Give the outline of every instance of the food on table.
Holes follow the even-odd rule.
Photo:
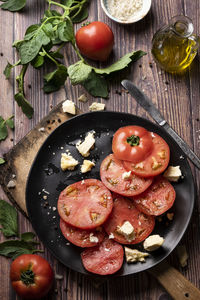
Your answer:
[[[60,216],[64,221],[73,226],[77,227],[81,229],[92,229],[97,227],[104,223],[110,214],[112,210],[113,204],[111,192],[104,186],[100,180],[92,179],[86,179],[70,185],[62,191],[59,197],[58,202],[58,212]]]
[[[61,153],[61,162],[60,164],[61,168],[63,171],[68,170],[74,170],[74,169],[79,163],[79,161],[72,157],[73,156],[69,153]]]
[[[94,247],[85,249],[81,254],[81,256],[82,262],[87,271],[97,274],[102,275],[107,275],[112,274],[118,271],[121,267],[123,263],[123,258],[124,254],[123,247],[119,244],[113,240],[106,238],[105,238],[102,243]]]
[[[149,256],[149,253],[143,252],[140,251],[136,249],[132,249],[125,246],[124,248],[125,252],[125,256],[127,263],[135,262],[139,261],[140,262],[145,262],[145,258]]]
[[[146,237],[150,235],[153,230],[155,225],[155,221],[153,216],[146,215],[136,208],[135,204],[132,200],[116,194],[113,194],[113,209],[109,217],[104,225],[105,230],[109,236],[112,233],[114,236],[114,240],[120,243],[125,244],[135,244],[143,241]],[[127,226],[124,226],[124,223],[128,221],[132,225],[133,229],[133,233],[130,234],[129,227],[127,231]]]
[[[79,96],[78,99],[80,102],[84,102],[84,103],[88,101],[88,99],[86,95],[84,94],[83,94]]]
[[[102,181],[105,185],[106,187],[112,191],[125,196],[132,196],[137,195],[141,193],[147,189],[152,183],[152,178],[143,178],[131,173],[132,172],[127,172],[123,165],[122,161],[117,159],[112,153],[105,158],[101,164],[100,171],[100,176]]]
[[[99,243],[103,241],[105,234],[105,233],[102,227],[98,227],[92,230],[85,230],[77,228],[68,224],[61,219],[60,220],[60,227],[61,231],[65,238],[73,244],[80,247],[90,247],[95,246]]]
[[[76,108],[74,102],[71,101],[71,100],[67,100],[63,102],[62,105],[63,112],[69,113],[73,115],[77,114],[76,113]]]
[[[151,155],[153,147],[153,145],[151,133],[144,128],[139,126],[126,126],[118,129],[115,133],[113,137],[112,146],[112,150],[116,158],[120,160],[124,160],[129,161],[135,164],[139,163],[139,162],[143,161]]]
[[[114,17],[119,20],[127,22],[128,21],[132,21],[135,16],[142,8],[143,4],[143,0],[128,0],[124,1],[120,0],[108,0],[107,3],[108,12]]]
[[[128,171],[130,170],[135,174],[142,177],[147,177],[156,176],[162,173],[167,167],[169,162],[170,156],[170,150],[168,145],[165,141],[165,140],[155,133],[151,132],[151,137],[153,145],[153,146],[149,155],[143,160],[137,163],[126,161],[124,158],[124,166]]]
[[[24,254],[19,256],[11,263],[10,272],[10,277],[12,286],[18,295],[24,299],[40,299],[46,295],[52,287],[53,281],[54,276],[53,271],[49,263],[45,259],[38,255],[34,254]]]
[[[103,61],[107,60],[108,57],[112,50],[114,43],[114,36],[112,31],[108,25],[104,23],[99,21],[97,21],[90,23],[83,26],[77,31],[76,36],[76,43],[81,53],[87,57],[94,60]]]
[[[180,166],[169,166],[165,172],[164,172],[163,176],[170,181],[175,182],[177,182],[180,178],[182,176],[182,172],[181,171]]]
[[[144,249],[148,251],[152,251],[156,250],[162,246],[164,242],[164,238],[158,235],[150,235],[148,238],[147,237],[143,243]]]
[[[161,175],[157,177],[156,177],[153,182],[151,186],[145,191],[141,194],[137,196],[134,196],[133,199],[134,203],[138,209],[148,215],[152,215],[157,216],[162,214],[168,210],[173,205],[176,195],[175,191],[173,187],[169,182],[169,181],[162,176]]]
[[[89,110],[92,111],[103,111],[105,108],[105,104],[103,103],[94,102],[89,106]]]
[[[85,140],[83,142],[79,141],[76,145],[76,147],[80,154],[84,157],[88,157],[90,154],[89,150],[90,151],[94,146],[95,142],[94,134],[96,133],[93,131],[91,132],[89,132],[85,138]]]
[[[81,166],[81,173],[85,173],[90,171],[92,168],[93,166],[94,168],[95,164],[93,161],[87,160],[83,160],[83,164]]]

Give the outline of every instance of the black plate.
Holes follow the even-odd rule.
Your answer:
[[[49,136],[40,149],[35,159],[29,174],[26,191],[26,203],[30,219],[37,234],[46,247],[51,251],[56,258],[66,266],[76,271],[86,274],[89,274],[83,267],[81,262],[80,255],[81,249],[71,244],[63,237],[59,228],[59,217],[56,208],[59,194],[66,186],[77,181],[88,178],[95,178],[99,179],[99,169],[101,162],[111,151],[111,145],[113,133],[120,127],[128,125],[139,125],[162,136],[170,146],[171,154],[170,165],[180,165],[184,178],[180,182],[173,184],[176,191],[176,198],[174,206],[170,211],[174,212],[174,218],[171,222],[164,216],[162,222],[156,221],[156,225],[153,233],[162,235],[165,240],[163,247],[152,253],[145,263],[129,264],[124,263],[123,267],[116,275],[124,275],[133,274],[147,269],[157,264],[167,257],[176,246],[182,237],[187,227],[190,220],[193,208],[195,195],[195,189],[191,169],[180,148],[162,128],[145,119],[130,114],[114,112],[93,112],[77,116],[69,120],[61,125]],[[83,159],[76,149],[75,145],[78,140],[83,140],[86,134],[91,130],[95,130],[96,141],[95,147],[91,152],[89,159],[96,161],[96,166],[89,172],[84,175],[80,173],[80,169]],[[61,155],[67,148],[75,158],[79,160],[80,164],[74,171],[69,171],[63,172],[60,168],[60,161]],[[46,200],[50,204],[45,209],[44,204]],[[142,249],[142,245],[137,245],[135,248]],[[47,196],[47,200],[42,199],[45,194]]]

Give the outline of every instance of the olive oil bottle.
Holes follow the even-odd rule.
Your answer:
[[[152,43],[152,54],[155,60],[161,68],[168,72],[173,73],[179,73],[186,69],[190,65],[197,53],[199,44],[199,38],[193,34],[193,26],[192,22],[188,17],[184,16],[176,16],[170,20],[170,24],[163,27],[156,32],[153,38]]]

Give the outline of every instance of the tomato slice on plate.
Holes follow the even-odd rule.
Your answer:
[[[124,254],[122,246],[116,242],[107,238],[105,238],[102,243],[95,247],[89,248],[88,248],[81,253],[81,256],[82,262],[86,270],[93,273],[101,275],[107,275],[112,274],[118,271],[121,267],[123,263],[123,258]]]
[[[136,244],[142,242],[153,231],[155,224],[155,220],[153,216],[146,215],[136,208],[136,207],[132,200],[121,196],[121,195],[114,194],[113,197],[114,203],[112,212],[109,218],[104,225],[105,231],[111,236],[113,235],[114,240],[120,243],[125,244]],[[127,221],[131,224],[134,229],[134,237],[132,241],[128,241],[126,237],[123,234],[119,233],[119,227],[122,227],[125,222]]]
[[[112,150],[116,157],[117,158],[121,160],[125,160],[130,161],[134,163],[137,163],[144,160],[145,159],[151,154],[153,146],[152,140],[151,133],[144,128],[139,126],[126,126],[118,129],[115,133],[113,137],[112,146]]]
[[[169,209],[173,205],[176,195],[176,193],[173,187],[168,180],[161,176],[158,176],[154,181],[153,183],[146,191],[139,195],[135,197],[133,197],[134,202],[137,208],[141,211],[149,215],[152,215],[157,216],[162,214]]]
[[[140,163],[135,163],[124,160],[124,167],[128,170],[130,170],[135,174],[142,177],[148,177],[155,176],[162,173],[167,167],[169,162],[170,156],[170,150],[168,144],[164,141],[165,140],[155,133],[152,132],[151,135],[153,144],[153,148],[151,153],[147,158],[142,161],[138,162]]]
[[[73,226],[83,229],[91,229],[100,226],[108,217],[111,212],[113,205],[112,197],[111,193],[103,184],[100,180],[94,179],[86,179],[67,186],[61,193],[58,200],[58,212],[60,216],[64,221]]]
[[[61,219],[60,220],[60,227],[61,231],[65,238],[73,244],[80,247],[91,247],[95,246],[99,243],[103,241],[105,234],[105,233],[102,227],[99,227],[95,229],[91,230],[85,230],[77,228],[68,224]]]
[[[123,162],[119,160],[112,154],[109,154],[103,161],[100,168],[100,173],[101,179],[105,186],[110,190],[119,194],[126,196],[132,196],[137,195],[141,193],[147,189],[151,184],[153,180],[154,179],[148,178],[143,178],[139,177],[136,175],[129,172],[129,175],[123,165]]]

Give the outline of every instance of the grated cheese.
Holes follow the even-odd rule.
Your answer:
[[[135,14],[142,8],[143,4],[143,0],[109,0],[108,2],[107,0],[107,5],[109,13],[114,17],[122,21],[128,21],[132,19]]]

